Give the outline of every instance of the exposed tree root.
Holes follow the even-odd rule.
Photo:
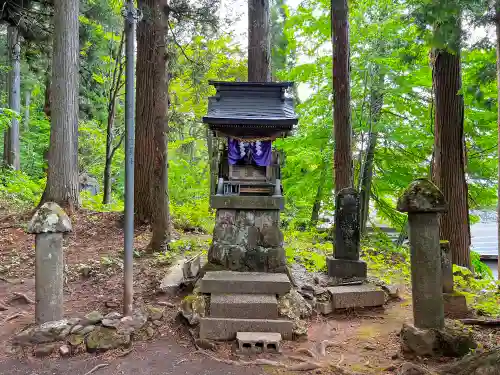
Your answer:
[[[0,326],[1,326],[7,322],[22,316],[24,315],[21,313],[16,313],[14,314],[13,314],[9,316],[8,316],[1,322]]]
[[[320,356],[325,357],[326,355],[326,351],[330,346],[334,346],[334,343],[330,341],[326,340],[323,340],[318,346],[318,351]]]
[[[35,304],[35,301],[28,297],[26,294],[18,292],[13,292],[14,298],[12,299],[20,299],[24,300],[27,304]]]
[[[317,358],[317,354],[310,350],[311,349],[304,348],[300,348],[296,350],[297,353],[306,355],[312,358]]]
[[[442,375],[480,375],[484,374],[495,375],[500,375],[500,347],[481,353],[469,355],[458,361],[452,364],[444,366],[439,373]]]
[[[467,325],[474,325],[491,326],[495,326],[500,325],[500,319],[488,319],[490,320],[482,319],[461,319],[460,322]]]
[[[102,368],[109,366],[109,364],[105,363],[103,364],[101,364],[97,365],[89,371],[83,375],[89,375],[97,371]]]

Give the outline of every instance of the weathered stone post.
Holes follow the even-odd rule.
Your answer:
[[[467,317],[469,313],[465,296],[459,293],[455,292],[454,287],[453,266],[450,251],[449,241],[440,241],[441,255],[442,281],[443,290],[444,310],[445,316],[455,318],[463,318]]]
[[[366,279],[367,271],[367,267],[365,262],[359,260],[360,252],[360,241],[359,196],[358,192],[352,188],[344,188],[336,195],[335,230],[335,248],[333,257],[327,257],[328,271],[328,276],[342,279],[359,278]]]
[[[28,232],[36,235],[36,240],[35,257],[36,301],[35,312],[37,325],[50,321],[54,321],[62,319],[63,315],[63,288],[64,272],[63,243],[63,234],[72,231],[72,226],[69,218],[60,206],[52,202],[48,202],[38,209],[30,222],[28,226]]]
[[[450,250],[449,241],[440,241],[441,258],[442,278],[443,293],[453,293],[454,286],[452,263],[450,254]]]
[[[398,211],[408,213],[409,233],[411,256],[411,268],[414,323],[417,328],[428,329],[440,329],[444,327],[444,315],[442,285],[441,252],[440,245],[438,213],[446,211],[446,204],[443,194],[433,183],[425,179],[418,179],[411,183],[399,200],[397,204]]]

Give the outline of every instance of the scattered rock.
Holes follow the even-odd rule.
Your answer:
[[[103,316],[101,313],[97,311],[93,311],[85,315],[85,324],[83,325],[94,325],[101,322],[104,317]]]
[[[310,317],[312,313],[312,308],[303,297],[302,295],[296,291],[298,290],[292,289],[289,293],[279,298],[278,303],[278,311],[280,316],[285,316],[293,320],[299,319],[306,318]]]
[[[299,319],[295,319],[293,323],[293,329],[292,331],[295,338],[298,338],[307,335],[308,331],[307,323],[304,321]]]
[[[150,339],[154,336],[155,332],[153,328],[150,326],[149,325],[146,329],[146,333],[149,340]]]
[[[477,348],[477,345],[473,339],[471,333],[464,329],[452,326],[447,326],[441,330],[429,329],[420,329],[408,324],[404,324],[401,333],[403,351],[413,353],[419,356],[434,356],[461,357],[467,354],[472,349]]]
[[[84,326],[80,324],[75,325],[71,330],[70,333],[72,334],[80,332],[82,329],[83,331]]]
[[[381,287],[384,291],[388,297],[389,300],[399,300],[400,298],[400,291],[398,287],[394,285],[388,285],[385,284],[381,285]]]
[[[404,363],[399,369],[397,373],[397,375],[431,375],[431,372],[421,367],[414,364],[408,363]]]
[[[85,335],[93,331],[96,327],[95,325],[90,325],[83,327],[78,333],[81,335]]]
[[[158,327],[162,325],[163,324],[162,321],[159,320],[155,320],[151,323],[154,323],[152,324]]]
[[[160,308],[149,305],[146,306],[146,307],[149,318],[152,321],[157,320],[161,320],[163,316],[164,312],[164,308]]]
[[[88,352],[100,352],[127,346],[130,344],[130,335],[117,331],[118,330],[102,327],[98,327],[87,336],[86,335],[85,341]]]
[[[213,342],[207,339],[203,339],[199,338],[195,340],[196,347],[197,346],[202,349],[209,350],[215,350],[216,348],[216,344]]]
[[[120,323],[117,328],[119,331],[125,334],[130,334],[143,328],[146,323],[148,318],[146,314],[140,309],[135,309],[132,316],[128,316],[124,317],[120,320]]]
[[[184,280],[183,267],[184,262],[185,261],[181,260],[172,265],[163,279],[160,284],[159,289],[160,293],[165,293],[169,295],[176,295],[180,288]]]
[[[158,301],[157,304],[161,306],[165,306],[169,308],[175,308],[176,306],[175,304],[168,302],[162,301]]]
[[[191,295],[186,297],[182,300],[180,309],[180,313],[187,321],[190,326],[193,326],[199,324],[200,318],[205,316],[206,310],[206,305],[205,296],[201,295]]]
[[[57,344],[51,343],[46,343],[44,344],[40,344],[35,347],[33,353],[35,357],[44,357],[49,356],[53,353],[57,346]]]
[[[84,343],[84,339],[85,339],[84,335],[77,334],[73,334],[69,336],[68,335],[67,342],[73,347],[75,347],[80,345]]]
[[[59,352],[61,356],[65,357],[70,355],[70,349],[68,345],[63,345],[59,348]]]
[[[121,323],[122,314],[121,314],[117,312],[112,312],[108,314],[102,319],[101,324],[106,327],[117,328]]]
[[[106,301],[105,304],[106,307],[109,308],[117,308],[121,305],[116,301]]]
[[[64,320],[49,322],[45,323],[39,326],[29,328],[21,332],[13,338],[13,343],[17,345],[38,344],[47,343],[63,340],[70,332],[73,327],[72,323],[66,319],[62,319]]]

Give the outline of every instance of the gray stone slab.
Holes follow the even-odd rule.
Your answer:
[[[289,292],[291,285],[288,276],[283,273],[270,273],[248,272],[216,271],[207,272],[201,282],[200,289],[201,293],[218,294],[260,294],[283,295]]]
[[[184,261],[180,260],[173,265],[168,271],[164,278],[162,280],[160,284],[159,291],[166,294],[171,295],[175,295],[178,291],[184,280],[184,274],[183,269]]]
[[[200,338],[204,339],[221,340],[235,340],[238,332],[273,332],[280,333],[283,339],[287,340],[291,340],[293,336],[293,322],[289,320],[248,319],[218,318],[206,317],[201,319],[200,326]]]
[[[332,307],[335,309],[382,306],[385,302],[385,293],[378,287],[368,284],[364,284],[360,285],[327,287],[332,299]]]
[[[254,319],[278,319],[278,303],[275,295],[245,294],[212,294],[210,302],[210,317],[231,318]]]
[[[241,353],[248,353],[271,352],[280,352],[281,348],[281,342],[282,338],[280,333],[270,332],[237,332],[236,340],[238,344],[238,348]]]
[[[316,305],[316,310],[320,313],[324,315],[327,315],[333,312],[333,306],[331,301],[328,301],[324,302],[317,302]]]
[[[458,319],[465,318],[469,316],[469,312],[465,296],[457,293],[443,293],[444,308],[445,316],[449,318],[453,318]]]
[[[339,259],[332,257],[327,257],[327,262],[328,274],[330,277],[341,278],[366,278],[367,274],[367,266],[364,261],[356,260]]]

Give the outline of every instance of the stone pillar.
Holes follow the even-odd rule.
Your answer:
[[[445,317],[456,318],[466,318],[469,314],[469,312],[466,299],[464,295],[454,291],[454,287],[453,266],[450,251],[449,241],[440,241],[441,255],[442,281],[444,308]]]
[[[216,215],[216,222],[213,234],[213,241],[208,253],[209,264],[204,268],[222,269],[234,271],[269,272],[286,272],[286,259],[283,244],[283,235],[279,227],[279,210],[222,209],[218,209]]]
[[[443,293],[453,293],[454,287],[453,272],[450,251],[449,241],[440,241],[441,258],[442,280],[443,289]]]
[[[329,276],[340,279],[366,279],[367,271],[366,263],[359,260],[360,252],[360,228],[359,211],[360,205],[358,192],[352,188],[344,188],[336,195],[335,228],[335,248],[333,257],[327,257],[328,271]]]
[[[412,290],[414,323],[417,328],[426,329],[439,329],[444,327],[444,310],[443,305],[441,256],[438,214],[446,211],[446,205],[444,197],[440,190],[431,182],[425,179],[419,179],[411,183],[397,203],[398,212],[408,212],[409,234],[411,257]]]
[[[36,302],[35,309],[36,323],[41,324],[50,321],[54,321],[62,319],[63,315],[63,288],[64,274],[63,243],[63,234],[72,231],[72,226],[70,220],[62,208],[55,203],[49,202],[44,204],[41,208],[37,210],[28,226],[28,232],[36,235],[35,261]]]

